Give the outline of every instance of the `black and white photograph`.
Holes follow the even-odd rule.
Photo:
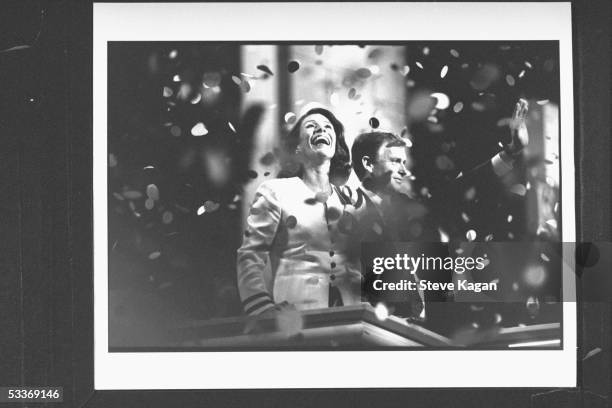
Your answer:
[[[568,9],[560,5],[529,5],[535,26],[513,25],[512,12],[525,23],[525,11],[504,3],[509,16],[485,40],[469,21],[491,21],[493,9],[482,6],[451,18],[436,5],[401,4],[405,18],[393,17],[391,5],[358,4],[362,11],[376,7],[385,18],[370,20],[354,12],[336,20],[340,5],[269,3],[250,8],[228,5],[242,11],[224,26],[228,8],[199,4],[177,6],[150,4],[145,22],[137,5],[100,4],[95,6],[94,59],[94,183],[95,293],[103,298],[96,305],[96,352],[105,367],[126,361],[180,361],[187,354],[206,364],[219,359],[290,361],[315,367],[325,359],[356,368],[378,359],[468,359],[467,351],[479,351],[520,364],[529,351],[542,350],[542,365],[555,356],[557,366],[570,362],[576,332],[571,301],[575,300],[574,265],[565,242],[575,242],[571,81],[571,31]],[[224,370],[190,383],[206,387],[239,387],[363,386],[364,382],[350,375],[336,384],[320,379],[309,382],[294,370],[286,381],[255,380]],[[419,16],[437,16],[440,29],[427,30]],[[417,386],[405,378],[367,386]],[[114,372],[99,383],[118,385],[121,381]],[[554,369],[561,384],[576,375]],[[118,9],[123,12],[119,27],[111,17]],[[291,35],[274,37],[291,27]]]

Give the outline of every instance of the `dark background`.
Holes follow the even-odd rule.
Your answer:
[[[0,103],[0,152],[2,156],[0,264],[2,271],[0,319],[2,323],[0,355],[0,385],[58,385],[64,387],[65,406],[166,406],[176,399],[184,406],[233,405],[252,405],[255,401],[261,405],[404,406],[409,402],[414,405],[475,406],[604,406],[603,396],[610,396],[610,322],[612,318],[609,301],[580,303],[579,389],[554,392],[550,390],[402,390],[274,391],[110,392],[93,392],[92,228],[91,185],[91,3],[65,1],[2,3],[0,18],[0,70],[4,80]],[[578,234],[582,241],[610,241],[611,230],[610,207],[610,172],[609,81],[610,77],[609,4],[604,1],[574,2],[574,53]],[[582,357],[596,346],[604,350],[583,362]]]

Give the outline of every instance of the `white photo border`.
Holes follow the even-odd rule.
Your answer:
[[[504,41],[552,40],[559,41],[561,114],[560,118],[562,173],[562,222],[563,242],[576,242],[575,186],[571,3],[371,3],[314,3],[94,3],[93,64],[93,150],[94,260],[94,388],[98,390],[153,389],[348,388],[475,387],[575,387],[577,383],[577,326],[576,303],[568,301],[563,304],[563,350],[509,350],[473,351],[469,350],[415,351],[201,352],[161,352],[109,353],[108,344],[107,110],[107,41],[231,41],[244,42],[313,41],[445,41],[479,40]],[[566,264],[563,270],[564,299],[575,299],[575,274]],[[367,375],[362,369],[369,366],[381,368],[381,374]],[[312,30],[312,20],[317,22],[317,30]]]

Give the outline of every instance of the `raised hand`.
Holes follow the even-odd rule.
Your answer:
[[[525,121],[528,110],[528,102],[524,99],[521,98],[516,104],[510,125],[511,135],[511,142],[504,149],[509,155],[515,156],[522,152],[523,149],[528,143],[529,138]]]

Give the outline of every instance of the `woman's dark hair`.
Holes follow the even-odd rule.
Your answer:
[[[350,156],[349,150],[344,137],[344,127],[331,111],[324,108],[313,108],[301,116],[288,134],[282,141],[282,145],[286,157],[282,162],[282,167],[278,177],[281,178],[286,177],[301,176],[302,169],[300,165],[296,162],[295,151],[300,142],[300,128],[302,123],[307,116],[314,114],[320,114],[326,117],[330,122],[336,134],[336,146],[334,156],[331,158],[329,178],[332,183],[339,186],[343,185],[349,177],[351,169]]]

